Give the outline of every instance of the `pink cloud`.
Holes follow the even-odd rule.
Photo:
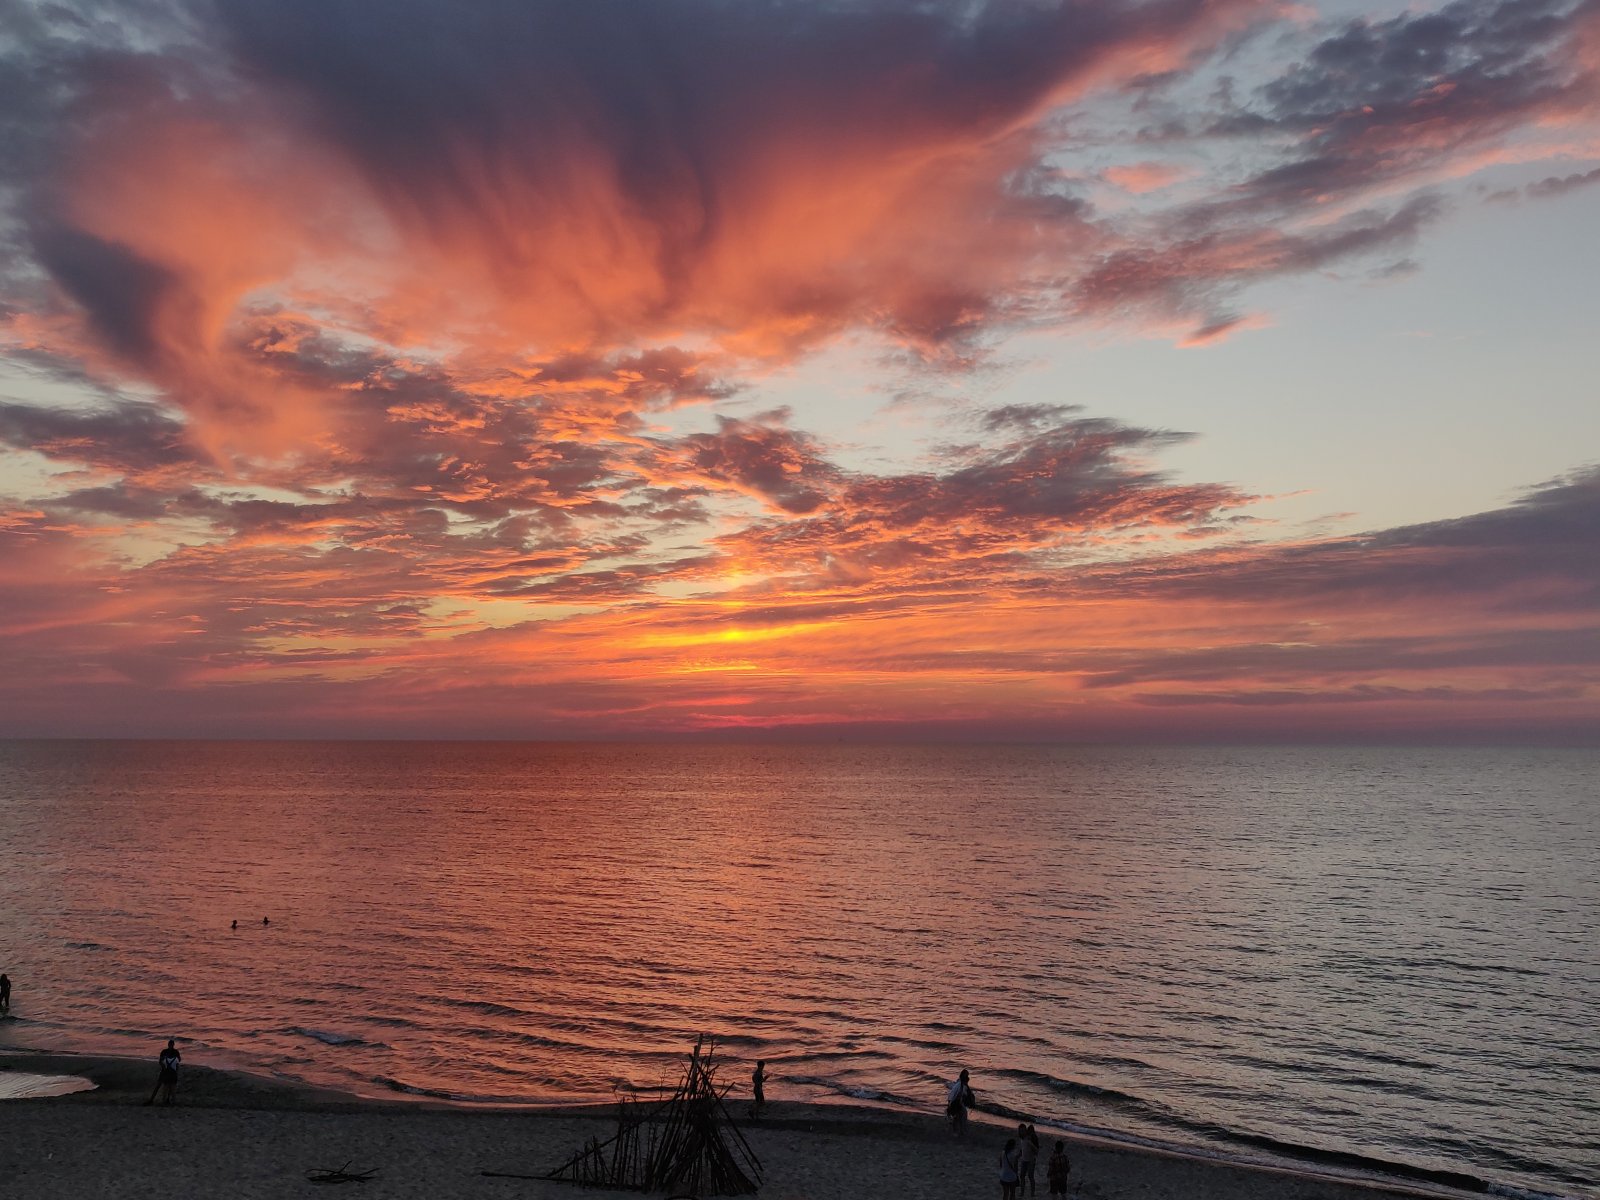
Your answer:
[[[1131,193],[1138,195],[1161,190],[1194,174],[1193,170],[1176,164],[1150,161],[1110,167],[1102,171],[1102,176],[1113,185]]]

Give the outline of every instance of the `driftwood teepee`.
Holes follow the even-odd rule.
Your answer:
[[[617,1134],[604,1141],[593,1139],[578,1153],[543,1178],[577,1183],[581,1186],[708,1196],[754,1194],[761,1181],[761,1164],[722,1104],[727,1088],[719,1089],[715,1076],[714,1047],[702,1036],[697,1041],[676,1092],[667,1101],[647,1104],[624,1098],[619,1105]]]

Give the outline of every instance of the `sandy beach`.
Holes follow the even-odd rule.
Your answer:
[[[186,1062],[177,1105],[146,1107],[154,1077],[153,1062],[76,1055],[13,1053],[0,1056],[0,1071],[82,1075],[94,1081],[96,1089],[60,1097],[6,1101],[0,1111],[0,1173],[8,1195],[35,1197],[283,1197],[322,1193],[306,1176],[314,1168],[377,1170],[368,1182],[346,1185],[363,1198],[500,1198],[621,1197],[638,1193],[591,1190],[536,1178],[552,1169],[592,1137],[610,1136],[613,1109],[475,1110],[368,1100]],[[759,1123],[742,1126],[766,1173],[759,1194],[772,1200],[850,1200],[901,1196],[942,1200],[999,1195],[995,1162],[1009,1127],[975,1120],[965,1139],[954,1138],[941,1118],[869,1108],[800,1105],[779,1100]],[[1370,1200],[1375,1197],[1461,1194],[1450,1190],[1347,1182],[1314,1173],[1249,1167],[1068,1137],[1077,1195],[1090,1200]],[[1047,1153],[1055,1132],[1041,1129]]]

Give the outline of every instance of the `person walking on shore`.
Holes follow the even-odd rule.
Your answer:
[[[753,1099],[751,1114],[752,1118],[757,1118],[762,1114],[765,1105],[764,1086],[766,1077],[765,1066],[765,1060],[758,1060],[756,1067],[752,1075]]]
[[[975,1103],[975,1097],[970,1085],[969,1071],[962,1069],[958,1078],[948,1086],[946,1112],[954,1131],[959,1135],[964,1135],[967,1123],[968,1108]]]
[[[174,1102],[181,1056],[175,1045],[175,1039],[169,1039],[166,1047],[158,1057],[159,1073],[157,1083],[145,1105],[153,1104],[158,1094],[163,1094],[163,1104],[170,1105]]]
[[[11,981],[8,975],[0,972],[0,1014],[10,1010]]]
[[[1066,1197],[1068,1190],[1068,1179],[1070,1171],[1070,1162],[1066,1154],[1063,1140],[1056,1140],[1047,1168],[1048,1195]]]

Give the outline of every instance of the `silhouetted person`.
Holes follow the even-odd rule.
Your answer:
[[[766,1077],[765,1068],[765,1060],[759,1060],[752,1075],[752,1080],[754,1099],[752,1110],[752,1117],[760,1116],[765,1104],[764,1085]]]
[[[264,927],[270,924],[270,920],[266,917],[262,917],[262,923]]]
[[[947,1114],[953,1128],[958,1135],[964,1135],[967,1123],[968,1108],[975,1103],[975,1096],[970,1086],[968,1070],[963,1069],[956,1080],[949,1085],[947,1096]]]
[[[1020,1165],[1020,1154],[1018,1138],[1009,1138],[1001,1152],[999,1166],[999,1176],[1002,1200],[1014,1200],[1018,1185]]]
[[[159,1072],[157,1084],[146,1104],[152,1104],[158,1094],[163,1095],[163,1104],[170,1105],[174,1102],[181,1056],[175,1045],[175,1039],[169,1039],[166,1047],[158,1056]]]
[[[0,973],[0,1012],[10,1011],[11,981],[8,975]]]
[[[1048,1191],[1051,1196],[1066,1196],[1068,1191],[1068,1180],[1070,1169],[1070,1163],[1065,1151],[1064,1141],[1057,1140],[1047,1167],[1047,1175]]]
[[[1019,1155],[1018,1195],[1036,1195],[1036,1166],[1040,1148],[1037,1132],[1032,1124],[1021,1124],[1018,1131]]]
[[[231,922],[231,929],[236,931],[239,926],[236,919]]]

